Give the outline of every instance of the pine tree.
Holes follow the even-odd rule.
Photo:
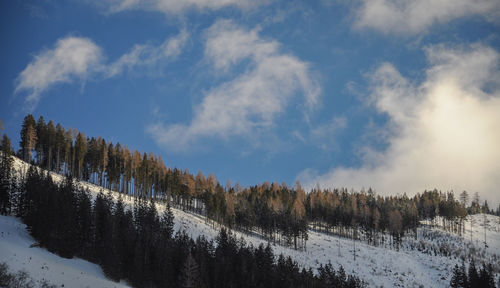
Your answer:
[[[104,187],[105,183],[105,175],[108,164],[108,152],[106,142],[105,140],[99,137],[98,136],[97,143],[98,141],[99,151],[99,158],[98,156],[99,162],[99,185]]]
[[[72,177],[66,177],[63,183],[59,187],[57,196],[56,196],[52,205],[54,210],[58,210],[60,212],[54,218],[57,223],[55,227],[57,238],[55,245],[59,254],[63,257],[70,258],[77,253],[78,247],[78,239],[76,238],[78,225],[77,225],[79,218],[77,214],[77,199],[75,193],[75,186]],[[52,177],[47,174],[48,179]],[[60,207],[58,209],[54,207]]]
[[[87,141],[85,138],[84,134],[80,132],[77,136],[76,138],[75,147],[75,157],[77,168],[77,173],[76,175],[78,179],[82,179],[83,166],[86,153],[87,153]]]
[[[478,287],[479,279],[479,275],[475,265],[475,261],[473,260],[470,261],[468,272],[468,277],[469,287],[472,288],[480,287],[479,285]]]
[[[130,191],[130,187],[129,186],[131,182],[132,178],[132,158],[131,153],[127,146],[125,146],[122,152],[122,158],[124,162],[124,170],[123,175],[124,187],[124,191],[126,195],[129,195]]]
[[[37,140],[35,148],[36,152],[37,164],[38,166],[42,167],[46,156],[47,138],[48,140],[47,132],[47,128],[43,116],[40,116],[38,121],[36,125],[36,128]]]
[[[113,260],[114,260],[112,246],[112,218],[111,214],[112,198],[107,195],[104,195],[101,190],[94,201],[93,214],[93,220],[95,224],[94,241],[94,249],[97,262],[102,265],[104,272],[109,275],[110,271],[112,270]]]
[[[467,288],[468,284],[467,277],[465,269],[465,265],[463,262],[461,267],[460,267],[456,264],[454,268],[453,269],[453,273],[452,278],[450,282],[450,286],[454,288]]]
[[[29,163],[31,160],[32,150],[35,148],[37,139],[36,124],[32,114],[28,114],[24,119],[22,126],[21,133],[21,139],[20,144],[23,160]]]
[[[85,259],[92,259],[93,255],[93,245],[92,247],[93,240],[93,236],[94,230],[92,218],[92,205],[90,193],[88,190],[83,190],[81,189],[76,191],[76,218],[75,237],[78,244],[79,242],[79,248],[76,253],[79,256]]]
[[[183,266],[181,273],[181,287],[186,288],[191,288],[200,287],[200,276],[199,267],[196,261],[193,257],[191,253],[189,253]]]
[[[64,175],[66,175],[71,174],[72,166],[72,150],[73,144],[72,131],[71,127],[68,127],[68,128],[64,134],[64,153],[63,151],[64,157]]]
[[[160,222],[161,228],[161,233],[164,234],[166,239],[170,239],[172,237],[174,229],[174,216],[170,206],[170,202],[168,201]]]
[[[12,178],[13,163],[12,154],[12,150],[10,140],[5,133],[2,139],[1,145],[0,166],[0,214],[5,215],[10,214],[11,210],[12,188],[11,190]]]
[[[493,269],[491,264],[487,264],[489,265],[483,265],[479,273],[479,282],[478,287],[491,288],[495,288],[494,275]]]
[[[54,159],[54,153],[55,147],[57,144],[56,129],[52,121],[53,120],[50,120],[47,125],[46,132],[46,167],[49,171],[52,171],[54,166],[53,162],[55,162]]]
[[[62,159],[61,159],[63,154],[64,156],[65,138],[65,131],[63,126],[58,123],[56,126],[56,137],[55,141],[56,157],[56,165],[55,169],[56,173],[60,173],[61,171]]]
[[[108,257],[114,258],[109,262],[107,273],[113,279],[120,279],[125,274],[127,261],[126,257],[128,247],[127,242],[132,241],[129,237],[129,228],[126,222],[127,220],[125,213],[123,199],[120,197],[113,207],[112,212],[112,228],[111,237],[110,241],[112,242],[110,246],[111,250]]]

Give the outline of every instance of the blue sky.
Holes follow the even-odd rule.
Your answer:
[[[478,192],[486,199],[498,203],[500,196],[500,131],[500,74],[499,70],[500,36],[500,2],[493,0],[468,1],[464,0],[354,1],[220,1],[121,0],[105,1],[82,0],[78,1],[5,1],[1,2],[0,113],[7,134],[16,142],[23,117],[29,112],[81,130],[88,136],[99,136],[141,151],[151,151],[162,156],[168,166],[214,174],[223,184],[228,179],[246,186],[268,181],[285,182],[292,186],[297,179],[310,188],[317,183],[324,187],[375,188],[379,194],[415,193],[430,189]]]

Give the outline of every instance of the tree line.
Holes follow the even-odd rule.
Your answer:
[[[425,191],[410,198],[404,195],[385,197],[376,194],[372,189],[357,191],[344,189],[322,189],[317,187],[306,193],[298,181],[293,188],[283,184],[266,182],[254,186],[242,187],[236,182],[234,186],[228,183],[223,187],[211,173],[207,178],[200,172],[196,175],[174,168],[167,168],[161,156],[129,149],[119,143],[114,144],[100,137],[86,137],[84,133],[52,122],[46,123],[41,115],[37,122],[29,113],[22,123],[19,157],[50,171],[90,182],[131,197],[169,202],[175,207],[204,215],[214,225],[222,225],[250,233],[257,232],[270,241],[299,249],[305,249],[308,237],[307,231],[310,227],[343,236],[364,240],[373,245],[389,241],[397,248],[404,235],[415,232],[421,220],[433,220],[441,216],[443,228],[458,233],[464,233],[464,218],[470,213],[489,212],[486,200],[481,206],[477,193],[467,208],[469,194],[464,191],[457,200],[452,192]]]
[[[7,193],[9,199],[8,212],[18,216],[22,219],[31,235],[37,240],[39,245],[60,256],[69,258],[78,257],[99,264],[107,276],[114,281],[124,279],[136,287],[365,287],[364,283],[355,276],[347,275],[342,267],[335,271],[331,264],[321,265],[316,274],[310,269],[301,268],[289,257],[280,256],[276,259],[270,245],[255,247],[246,244],[243,239],[239,240],[223,227],[215,241],[210,241],[202,236],[192,240],[184,231],[174,231],[174,217],[168,201],[163,212],[159,215],[155,201],[151,199],[137,198],[128,210],[121,197],[115,202],[110,193],[106,194],[101,191],[93,200],[89,191],[77,186],[70,174],[59,184],[55,183],[49,173],[32,165],[22,179],[12,180]],[[5,158],[1,158],[2,166]],[[12,162],[9,167],[12,171]]]
[[[389,232],[393,244],[398,245],[405,234],[410,233],[416,236],[416,229],[422,220],[434,220],[437,216],[441,216],[443,228],[460,234],[464,228],[464,220],[467,215],[467,211],[464,205],[455,199],[452,192],[445,193],[435,190],[419,193],[412,197],[404,195],[383,197],[375,194],[372,189],[350,192],[346,189],[325,189],[315,188],[307,195],[306,208],[308,218],[314,228],[337,234],[355,238],[362,237],[370,244],[377,245],[386,241],[385,237],[380,237],[379,233]]]
[[[42,115],[37,121],[29,113],[24,119],[21,130],[20,148],[17,154],[23,160],[50,171],[64,175],[70,175],[76,179],[87,181],[132,197],[167,202],[178,208],[202,214],[215,225],[224,225],[230,228],[238,227],[250,232],[255,229],[262,231],[264,236],[273,241],[277,241],[285,245],[292,245],[296,248],[305,248],[307,237],[307,222],[303,204],[305,192],[296,189],[291,189],[283,186],[267,183],[243,190],[238,184],[222,186],[212,173],[206,177],[200,172],[195,176],[187,170],[182,171],[176,168],[167,168],[162,158],[150,152],[146,153],[133,150],[118,143],[114,144],[100,137],[86,137],[84,133],[70,127],[66,129],[60,124],[54,125],[53,121],[46,122]],[[264,217],[253,217],[256,221],[247,221],[246,212]]]
[[[481,268],[478,270],[474,261],[475,260],[470,260],[468,270],[465,266],[465,262],[462,262],[462,266],[455,265],[453,269],[452,276],[450,283],[450,287],[455,288],[496,288],[494,276],[495,276],[491,263],[487,264],[483,264]],[[499,283],[500,286],[500,278]]]

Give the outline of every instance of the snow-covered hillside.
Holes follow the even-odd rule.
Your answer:
[[[16,272],[24,269],[37,284],[41,284],[45,280],[58,287],[129,287],[123,283],[116,283],[107,279],[98,265],[89,262],[81,259],[66,259],[53,254],[42,248],[34,247],[29,247],[36,242],[26,231],[26,225],[16,218],[11,216],[0,216],[0,261],[7,263],[11,272]]]
[[[342,265],[348,273],[355,274],[368,283],[370,287],[417,287],[421,286],[428,287],[448,287],[452,270],[455,264],[460,264],[461,260],[452,256],[448,257],[420,252],[416,249],[405,248],[397,251],[381,247],[375,247],[356,240],[356,260],[354,260],[353,253],[354,244],[352,240],[313,231],[309,231],[309,240],[307,244],[307,251],[297,251],[291,248],[276,245],[272,247],[276,254],[289,255],[303,267],[311,267],[315,268],[322,264],[330,262],[337,268]],[[214,239],[219,231],[213,229],[211,225],[207,225],[202,217],[174,209],[176,228],[184,229],[193,237],[204,236]],[[493,229],[486,233],[491,234],[489,248],[485,257],[493,259],[492,254],[498,254],[500,245],[500,231]],[[267,241],[255,236],[248,236],[244,233],[234,232],[238,238],[243,237],[246,242],[256,246]],[[435,229],[431,229],[436,233],[433,241],[426,240],[432,244],[436,243],[441,239],[448,239],[454,235]],[[469,240],[458,237],[454,239],[457,245],[467,247]],[[491,218],[498,222],[498,217],[487,215]],[[483,217],[480,215],[476,215],[472,218]],[[413,241],[411,238],[404,241]]]
[[[467,232],[463,237],[443,231],[438,228],[423,227],[418,230],[419,239],[408,238],[403,240],[402,250],[398,251],[392,250],[386,247],[375,247],[356,240],[356,260],[354,260],[353,253],[354,244],[352,240],[313,231],[309,231],[309,240],[307,244],[307,251],[299,251],[280,246],[272,246],[275,254],[289,255],[303,267],[317,268],[321,264],[331,262],[337,269],[341,264],[348,273],[355,274],[368,283],[369,287],[448,287],[452,270],[455,264],[461,264],[460,255],[466,255],[470,250],[479,257],[493,261],[496,266],[500,266],[498,255],[500,250],[500,226],[499,217],[487,215],[488,222],[486,235],[489,248],[482,249],[484,238],[483,215],[474,215],[468,219],[473,221],[473,240],[470,244],[470,224],[467,222]],[[219,230],[206,223],[202,216],[179,210],[173,209],[175,220],[175,228],[184,230],[193,238],[203,235],[209,239],[215,239]],[[238,232],[233,232],[237,238],[243,238],[249,244],[256,246],[268,243],[257,235],[248,235]],[[454,248],[457,252],[448,256],[430,251],[442,249],[443,245]],[[89,183],[79,182],[84,188],[88,188],[94,197],[102,188]],[[15,165],[17,169],[27,169],[25,163],[16,158]],[[130,208],[134,201],[130,199],[123,199]],[[60,175],[53,174],[56,181],[63,179]],[[157,205],[159,212],[163,211],[164,205]],[[113,193],[113,198],[118,199],[120,193]]]

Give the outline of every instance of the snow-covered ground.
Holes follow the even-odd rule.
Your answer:
[[[467,217],[466,224],[465,222],[466,231],[463,238],[470,243],[471,235],[472,234],[472,239],[472,243],[478,247],[484,247],[485,235],[486,237],[486,242],[487,246],[486,250],[492,252],[500,253],[500,217],[492,215],[482,214],[478,214]],[[471,220],[472,222],[472,232],[471,234]]]
[[[8,263],[10,272],[14,273],[21,270],[25,270],[28,274],[37,284],[41,284],[45,280],[58,287],[129,287],[125,284],[117,283],[107,279],[99,266],[84,260],[76,258],[72,259],[63,258],[49,252],[45,249],[36,247],[30,248],[30,246],[37,242],[26,232],[26,225],[16,218],[11,216],[0,216],[0,261]]]
[[[307,251],[298,251],[286,247],[274,245],[273,249],[276,255],[283,254],[291,257],[303,267],[317,268],[321,264],[331,262],[337,269],[341,264],[348,273],[355,274],[368,283],[369,287],[449,287],[451,272],[455,264],[461,264],[460,255],[465,255],[471,250],[479,257],[493,261],[495,265],[500,266],[498,255],[500,251],[500,226],[499,217],[487,215],[486,235],[488,248],[484,249],[484,234],[483,215],[472,215],[468,220],[473,222],[473,240],[470,244],[470,222],[466,224],[467,231],[463,237],[443,231],[439,228],[424,227],[419,229],[419,239],[415,240],[411,238],[404,239],[401,251],[392,250],[385,247],[375,247],[356,240],[356,260],[354,260],[353,253],[354,244],[352,240],[309,230],[309,240],[307,244]],[[176,230],[183,229],[193,238],[203,235],[209,239],[215,239],[219,229],[207,224],[202,216],[179,210],[173,209]],[[455,248],[456,253],[449,256],[421,251],[416,246],[430,247],[438,249],[444,245]],[[262,243],[267,244],[266,240],[254,235],[248,235],[236,231],[232,233],[238,238],[243,237],[247,243],[256,247]],[[89,183],[81,182],[82,187],[89,189],[94,197],[103,188]],[[26,169],[26,164],[16,158],[15,166],[19,169]],[[123,199],[129,207],[134,203],[129,199]],[[63,179],[60,175],[53,174],[56,181]],[[163,211],[164,205],[157,205],[159,212]],[[113,193],[113,198],[118,199],[120,193]],[[103,275],[99,268],[92,266],[100,271],[95,275]],[[15,268],[23,268],[18,265],[13,265],[6,261]],[[37,263],[34,268],[44,266]],[[84,262],[88,265],[94,265],[81,260],[74,260]],[[17,263],[25,258],[17,258]]]
[[[307,251],[297,251],[293,249],[277,245],[272,246],[275,254],[289,255],[303,267],[317,268],[321,264],[331,262],[337,269],[341,264],[348,273],[355,274],[368,283],[369,287],[449,287],[451,272],[455,264],[460,265],[461,261],[458,257],[438,255],[424,253],[409,247],[403,248],[398,251],[382,247],[375,247],[356,240],[356,260],[354,260],[353,250],[354,244],[352,240],[313,231],[309,231],[309,240],[307,244]],[[216,238],[218,231],[207,225],[202,217],[174,209],[176,227],[186,230],[191,237],[195,238],[202,235],[210,239]],[[239,232],[233,232],[238,238],[243,237],[247,243],[257,246],[261,243],[268,243],[259,237],[249,236]],[[494,230],[486,233],[494,234],[488,253],[499,253],[498,248],[493,249],[492,247],[499,247],[499,232]],[[426,240],[433,244],[441,238],[447,239],[455,235],[434,228],[435,234],[433,240]],[[454,240],[461,246],[468,244],[467,239],[463,239],[457,236]],[[412,241],[410,238],[404,241]]]

